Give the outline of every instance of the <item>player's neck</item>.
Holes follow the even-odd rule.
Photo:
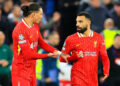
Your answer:
[[[49,43],[52,45],[54,45],[54,42],[50,40],[49,39]]]
[[[90,28],[88,28],[87,31],[86,31],[82,34],[86,37],[88,37],[90,33],[91,29],[90,31]]]
[[[118,46],[115,44],[113,45],[115,49],[120,49],[119,46]]]
[[[24,21],[31,27],[33,26],[33,20],[32,22],[31,18],[27,17],[23,19],[25,20]]]

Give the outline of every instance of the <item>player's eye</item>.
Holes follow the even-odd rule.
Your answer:
[[[83,23],[84,22],[80,20],[79,23]]]

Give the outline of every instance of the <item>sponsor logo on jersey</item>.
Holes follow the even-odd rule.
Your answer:
[[[22,40],[22,41],[17,42],[20,44],[26,43],[26,40]]]
[[[97,53],[95,52],[84,52],[85,56],[97,56]]]
[[[97,53],[95,52],[89,52],[85,51],[87,52],[79,51],[79,56],[77,57],[82,57],[83,58],[85,56],[97,56]]]
[[[98,46],[97,45],[97,41],[94,41],[94,47]]]

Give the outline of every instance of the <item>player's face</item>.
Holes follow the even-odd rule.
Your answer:
[[[43,12],[42,8],[40,8],[38,12],[35,12],[33,19],[34,23],[38,23],[37,24],[41,21]]]
[[[59,43],[60,42],[59,35],[57,33],[51,36],[49,36],[49,42],[52,42],[54,46],[57,46]]]
[[[100,0],[90,0],[90,3],[93,7],[98,8],[101,6]]]
[[[19,7],[15,7],[15,9],[13,11],[14,15],[18,17],[22,16],[21,15],[21,8]]]
[[[88,26],[88,19],[85,18],[85,16],[77,16],[76,23],[77,28],[77,32],[82,33],[83,33],[87,30]]]
[[[60,40],[59,39],[59,35],[57,34],[55,34],[53,38],[54,44],[56,47],[58,45]]]
[[[114,5],[114,10],[115,8],[116,13],[120,15],[120,5]]]
[[[118,47],[120,50],[120,36],[117,36],[114,41],[114,45]]]

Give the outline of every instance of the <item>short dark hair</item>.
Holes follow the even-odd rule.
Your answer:
[[[76,15],[78,16],[84,16],[88,19],[91,20],[91,15],[89,13],[85,12],[81,12]]]
[[[42,7],[38,4],[33,2],[29,5],[27,7],[26,5],[21,7],[21,8],[23,12],[23,16],[25,17],[29,16],[32,12],[39,11],[39,7],[40,8]]]
[[[120,34],[117,33],[114,38],[117,38],[115,37],[120,36]]]

